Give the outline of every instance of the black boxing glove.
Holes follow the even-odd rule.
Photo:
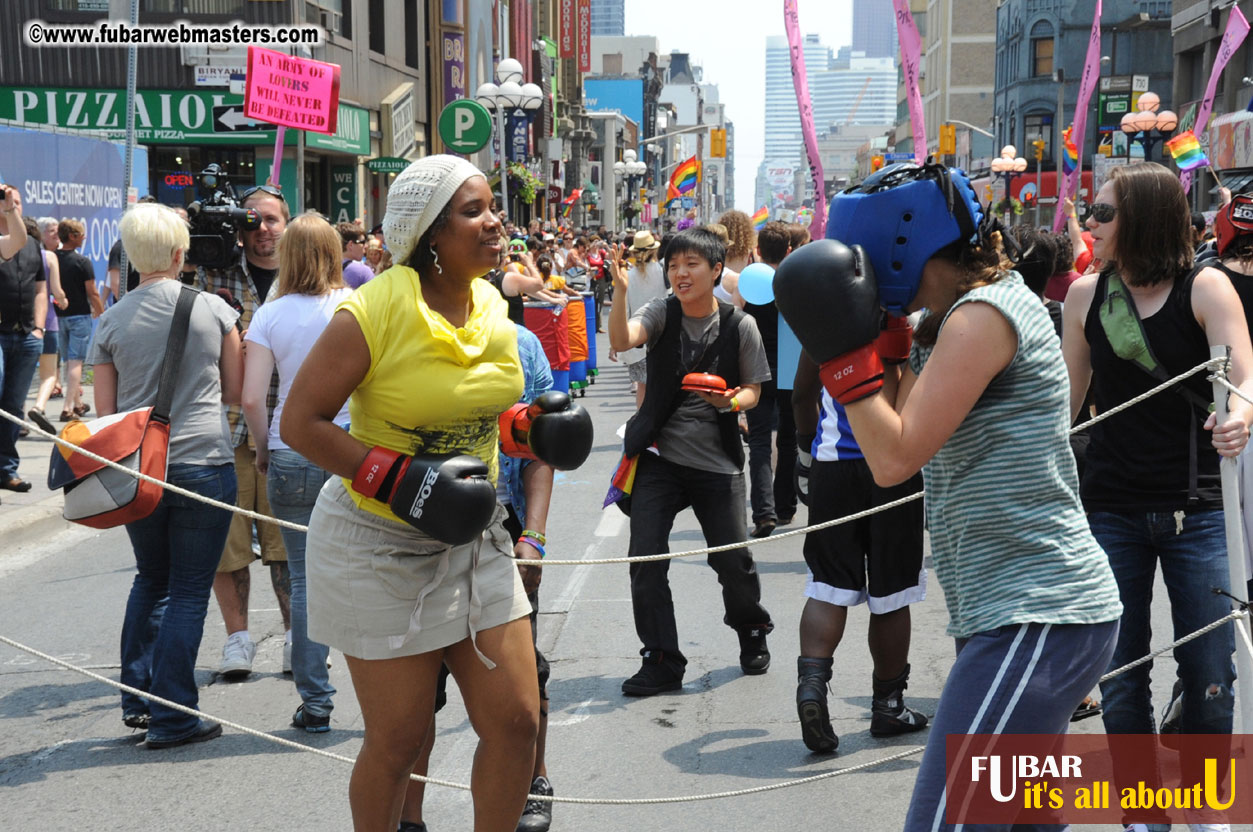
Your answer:
[[[590,414],[580,406],[572,403],[567,394],[555,391],[540,394],[530,405],[519,403],[500,415],[499,422],[502,451],[509,457],[537,459],[559,470],[571,470],[579,467],[587,458],[593,445],[593,428]]]
[[[882,387],[884,370],[874,344],[880,335],[881,310],[873,268],[860,246],[849,247],[835,240],[825,239],[805,245],[788,255],[776,270],[773,283],[777,307],[810,357],[820,365],[819,374],[825,388],[839,403],[846,405],[875,394]]]
[[[410,456],[376,445],[367,455],[353,479],[352,488],[364,496],[387,503],[399,518],[439,541],[456,546],[472,542],[488,527],[496,507],[496,491],[490,480],[488,467],[481,459],[465,454],[446,454]]]

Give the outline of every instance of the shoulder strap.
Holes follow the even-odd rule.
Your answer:
[[[191,314],[199,292],[189,286],[182,286],[173,318],[161,369],[155,405],[152,418],[168,423],[176,384],[176,378],[186,346]]]

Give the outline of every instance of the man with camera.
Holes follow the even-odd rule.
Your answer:
[[[286,632],[282,671],[290,672],[291,639],[289,575],[285,549],[277,525],[235,515],[214,583],[214,592],[221,610],[228,635],[220,671],[226,679],[242,679],[251,673],[256,647],[248,631],[248,606],[250,591],[250,566],[255,558],[253,547],[254,525],[263,563],[268,565]],[[237,325],[245,331],[258,307],[264,302],[278,274],[278,244],[291,214],[280,189],[269,184],[247,188],[240,194],[240,207],[253,210],[260,220],[257,228],[240,230],[237,234],[242,245],[231,254],[232,264],[224,268],[198,267],[197,286],[205,291],[222,295],[241,314]],[[240,406],[226,408],[235,450],[235,462],[238,485],[237,507],[272,517],[266,493],[266,474],[256,467],[256,455]],[[277,374],[273,375],[267,400],[267,411],[271,418],[277,398]],[[193,221],[193,253],[197,250],[197,230]]]

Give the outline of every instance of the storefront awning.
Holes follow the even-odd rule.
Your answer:
[[[1244,192],[1253,180],[1253,171],[1249,170],[1221,172],[1222,186],[1226,187],[1234,194]],[[1208,190],[1212,194],[1217,194],[1220,185],[1216,184]]]

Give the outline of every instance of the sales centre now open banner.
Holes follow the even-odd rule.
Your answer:
[[[248,50],[245,101],[245,116],[278,125],[328,134],[336,132],[341,68],[335,64],[291,56],[276,51],[250,46]]]

